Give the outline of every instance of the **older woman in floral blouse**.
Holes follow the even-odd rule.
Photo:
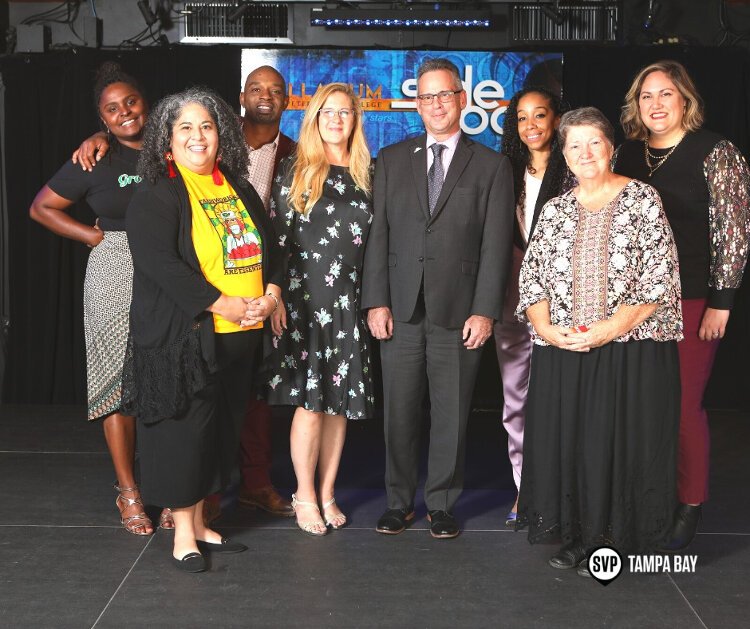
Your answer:
[[[646,184],[610,172],[610,162],[614,151],[612,126],[596,108],[583,108],[564,114],[558,130],[566,162],[580,185],[545,204],[525,257],[520,274],[520,299],[517,314],[532,325],[533,350],[527,413],[525,456],[519,502],[519,526],[529,524],[529,542],[560,538],[564,546],[548,562],[555,568],[578,568],[578,573],[588,577],[587,558],[590,549],[608,544],[623,552],[642,552],[656,545],[668,528],[675,499],[675,459],[679,413],[679,374],[676,342],[682,338],[682,320],[679,306],[680,286],[674,239],[656,191]]]

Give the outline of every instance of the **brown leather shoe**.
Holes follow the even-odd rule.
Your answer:
[[[221,517],[221,513],[220,494],[213,494],[205,499],[203,506],[203,518],[204,526],[209,527],[216,520]]]
[[[273,515],[283,517],[293,517],[295,513],[290,502],[281,497],[273,486],[268,486],[257,490],[249,490],[244,487],[240,488],[238,499],[241,504],[255,508],[259,508]]]

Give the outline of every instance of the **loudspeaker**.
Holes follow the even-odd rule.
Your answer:
[[[16,45],[15,52],[19,53],[30,52],[39,53],[46,52],[49,46],[51,39],[51,32],[49,27],[45,25],[26,25],[20,24],[16,26]]]

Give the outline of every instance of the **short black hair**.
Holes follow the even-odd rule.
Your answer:
[[[447,71],[455,77],[455,89],[459,90],[462,89],[462,81],[457,66],[447,58],[429,58],[424,60],[417,70],[417,82],[426,73],[439,70],[443,70]]]
[[[129,84],[136,89],[144,100],[146,100],[146,95],[139,82],[132,76],[124,71],[118,62],[108,61],[103,63],[98,67],[95,78],[93,95],[95,111],[99,112],[99,104],[104,90],[111,84],[120,82]]]

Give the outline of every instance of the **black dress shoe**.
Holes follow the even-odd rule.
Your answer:
[[[204,557],[198,552],[190,552],[180,559],[172,557],[173,564],[178,568],[183,571],[191,573],[195,573],[205,571],[206,567],[206,563]]]
[[[659,550],[666,552],[677,552],[688,547],[693,540],[696,534],[698,524],[702,516],[702,505],[691,506],[686,504],[680,503],[675,510],[672,527],[668,535],[659,547]]]
[[[384,534],[395,535],[401,533],[408,527],[415,516],[413,508],[408,508],[404,509],[390,509],[385,511],[378,521],[376,527],[376,531]]]
[[[222,538],[220,543],[215,543],[199,540],[197,542],[198,547],[203,550],[220,553],[237,553],[246,551],[249,547],[239,542],[233,541],[227,538]]]
[[[430,532],[433,537],[439,539],[448,539],[457,537],[460,532],[458,524],[453,515],[448,512],[440,510],[433,510],[428,512],[427,518],[430,523]]]
[[[550,558],[548,562],[551,567],[559,569],[570,569],[578,567],[586,558],[586,550],[580,542],[574,542],[562,547],[559,552]]]

